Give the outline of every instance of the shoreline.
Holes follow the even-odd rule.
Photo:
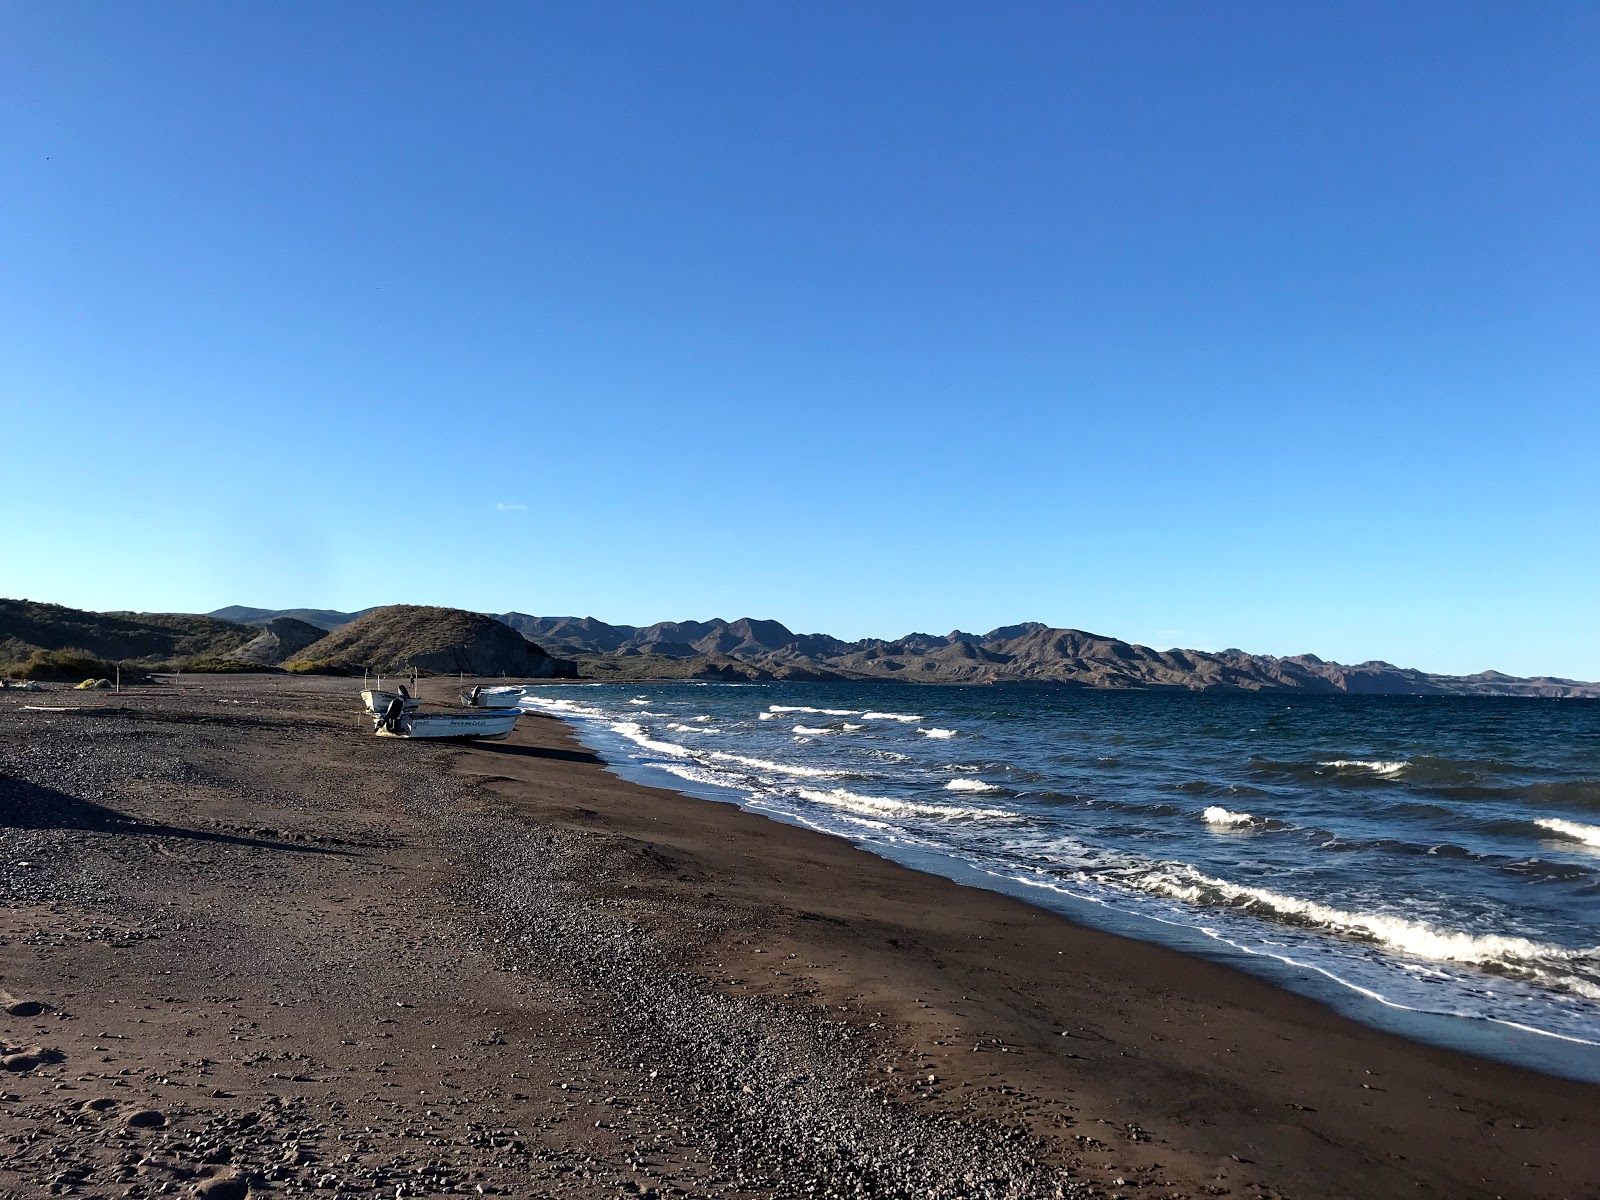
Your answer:
[[[1600,1172],[1600,1089],[1388,1035],[1240,971],[1078,924],[1017,899],[902,866],[832,836],[615,775],[556,718],[531,713],[508,742],[444,748],[372,739],[354,718],[347,683],[271,682],[203,680],[117,699],[129,715],[63,717],[5,711],[4,765],[48,801],[99,788],[99,804],[138,819],[142,832],[87,816],[7,827],[72,856],[61,895],[30,895],[36,872],[18,870],[3,913],[5,988],[37,991],[55,1015],[4,1018],[6,1043],[45,1037],[65,1060],[6,1078],[6,1132],[32,1128],[94,1148],[98,1117],[59,1118],[113,1077],[167,1100],[172,1126],[243,1118],[237,1110],[317,1113],[323,1146],[369,1144],[438,1161],[441,1140],[467,1164],[431,1196],[485,1185],[518,1194],[788,1195],[817,1194],[1037,1195],[1584,1196]],[[374,1194],[395,1195],[396,1164],[352,1169],[317,1148],[319,1163]],[[262,1192],[284,1191],[307,1170],[275,1161]],[[176,1042],[136,1041],[144,1021],[172,1028]],[[253,1171],[242,1134],[231,1165],[203,1169]],[[488,1126],[518,1127],[514,1156]],[[0,1187],[19,1187],[21,1163],[0,1169]],[[117,926],[116,939],[66,934]],[[98,771],[105,755],[136,773]]]
[[[547,713],[565,722],[581,742],[608,760],[608,768],[620,778],[645,787],[660,788],[710,802],[730,804],[769,820],[835,837],[899,865],[957,883],[1006,895],[1073,923],[1169,949],[1242,972],[1320,1004],[1372,1028],[1418,1042],[1583,1083],[1600,1084],[1600,1043],[1501,1017],[1459,1014],[1407,1004],[1380,994],[1312,962],[1299,961],[1289,953],[1260,952],[1191,924],[1121,907],[1059,887],[988,869],[934,847],[917,847],[816,824],[784,808],[750,803],[751,795],[739,788],[680,775],[662,761],[640,760],[632,738],[612,731],[609,718],[595,719],[558,710]]]

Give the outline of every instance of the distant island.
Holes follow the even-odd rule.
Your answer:
[[[67,679],[114,669],[246,671],[260,669],[332,674],[412,669],[433,673],[629,682],[657,679],[859,681],[991,685],[1037,685],[1210,692],[1281,691],[1375,695],[1456,695],[1600,698],[1600,684],[1555,677],[1518,678],[1492,671],[1466,676],[1439,675],[1375,660],[1347,666],[1307,654],[1281,658],[1238,651],[1159,650],[1087,632],[1028,622],[980,633],[910,634],[893,640],[865,639],[849,642],[824,634],[796,634],[775,620],[661,622],[646,626],[613,625],[588,617],[540,617],[517,612],[486,614],[433,606],[389,605],[352,612],[307,608],[274,610],[233,605],[207,614],[98,613],[23,600],[0,600],[0,676]]]

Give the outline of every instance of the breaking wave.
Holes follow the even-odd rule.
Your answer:
[[[1365,772],[1381,777],[1395,777],[1410,765],[1407,760],[1381,760],[1337,759],[1319,762],[1318,766],[1336,771]]]
[[[837,778],[844,772],[816,768],[717,751],[703,751],[702,754],[707,758],[722,762],[730,762],[760,770],[807,778]]]
[[[1255,824],[1258,819],[1251,814],[1231,811],[1220,806],[1207,806],[1202,815],[1206,823],[1223,827],[1245,827]]]
[[[918,732],[923,735],[931,738],[940,739],[950,738],[956,736],[958,731],[953,729],[933,728],[919,728]]]
[[[1540,827],[1595,847],[1600,848],[1600,827],[1556,818],[1535,819],[1534,824]]]
[[[927,803],[864,795],[836,788],[825,791],[810,789],[798,789],[796,794],[813,802],[831,805],[871,816],[888,817],[912,817],[942,819],[1012,820],[1020,819],[1020,815],[1003,810]]]
[[[859,715],[857,710],[849,710],[829,709],[804,706],[769,705],[767,711],[775,714],[782,713],[798,713],[837,716],[846,716]]]
[[[887,712],[867,711],[860,714],[866,720],[886,720],[909,723],[921,722],[925,718],[920,715],[916,715]]]
[[[691,758],[694,752],[680,744],[652,739],[647,730],[636,722],[628,721],[618,721],[611,724],[613,731],[649,750],[675,758]]]

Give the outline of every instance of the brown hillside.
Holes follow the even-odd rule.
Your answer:
[[[299,651],[295,660],[311,662],[325,669],[395,671],[412,667],[434,673],[464,672],[478,676],[545,677],[569,676],[575,673],[570,663],[555,658],[511,628],[487,616],[458,609],[428,606],[394,605],[374,609]]]
[[[0,599],[0,661],[25,658],[34,650],[80,649],[105,660],[155,664],[205,656],[225,657],[257,636],[258,630],[213,617],[188,614],[130,613],[101,613],[18,599]]]

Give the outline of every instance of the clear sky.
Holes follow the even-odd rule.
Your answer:
[[[1592,3],[1062,3],[12,3],[0,7],[0,593],[87,607],[199,611],[230,604],[353,608],[399,600],[630,622],[751,615],[853,638],[1041,620],[1150,643],[1600,678],[1600,7]]]

